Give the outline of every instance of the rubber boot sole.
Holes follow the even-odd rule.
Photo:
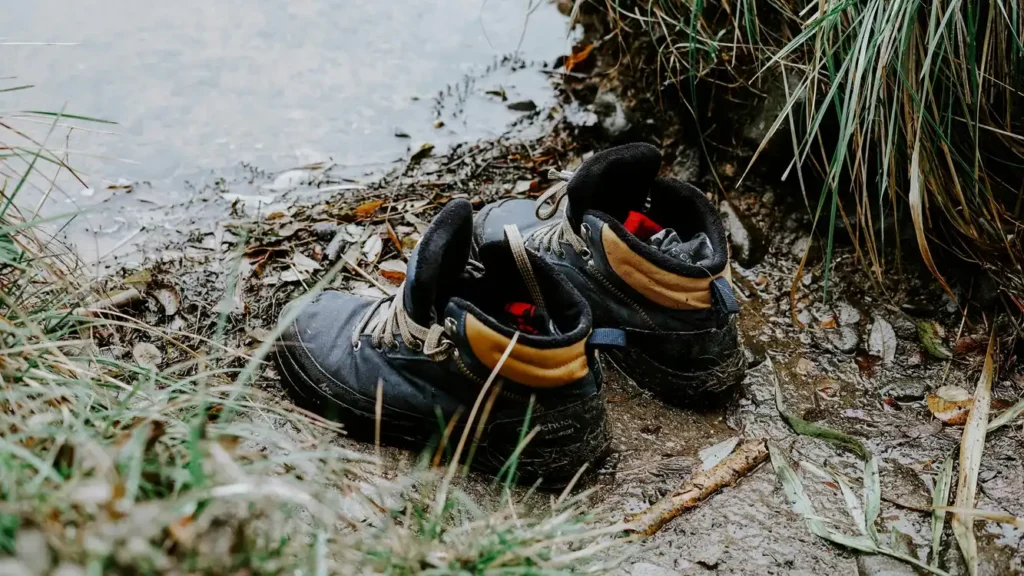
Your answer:
[[[713,366],[695,370],[690,368],[694,363],[685,363],[681,366],[671,366],[636,347],[630,347],[618,350],[608,350],[607,355],[620,371],[639,387],[649,391],[666,403],[677,407],[697,408],[718,403],[735,391],[745,374],[746,358],[738,344],[727,351],[722,351],[716,356],[717,362]]]
[[[543,488],[558,489],[571,481],[584,466],[591,470],[608,455],[610,443],[605,424],[605,406],[602,394],[595,394],[582,401],[550,410],[537,410],[530,421],[532,437],[517,453],[523,434],[522,419],[491,418],[486,424],[473,453],[472,467],[478,471],[503,478],[509,473],[517,483],[538,484]],[[288,347],[276,345],[272,354],[279,371],[283,388],[298,406],[343,424],[352,438],[375,441],[377,423],[376,414],[357,409],[345,403],[343,398],[326,393],[299,368]],[[438,444],[440,423],[410,414],[406,419],[386,418],[380,424],[380,442],[397,447],[419,450]],[[447,442],[453,451],[465,428],[465,424],[455,424]],[[468,441],[475,444],[476,427],[474,423]],[[509,460],[514,457],[514,468]]]

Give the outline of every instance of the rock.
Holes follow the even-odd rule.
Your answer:
[[[701,175],[701,164],[700,151],[694,147],[681,149],[671,168],[671,173],[674,177],[686,182],[690,182],[699,180]]]
[[[520,101],[514,102],[507,104],[507,108],[513,111],[526,112],[531,112],[536,110],[537,106],[535,102],[531,100]]]
[[[771,128],[780,115],[785,109],[789,99],[796,91],[802,80],[800,73],[795,71],[788,74],[784,81],[781,73],[772,71],[770,81],[765,85],[766,97],[758,101],[758,106],[751,119],[743,129],[742,136],[751,145],[758,146],[769,134]],[[789,129],[789,124],[784,121],[779,126],[775,133],[771,135],[773,142],[778,142],[782,145],[789,145],[789,139],[785,136]],[[797,97],[802,100],[802,96]]]
[[[743,218],[728,201],[724,201],[719,205],[719,210],[729,237],[732,248],[732,258],[745,268],[749,268],[759,263],[767,253],[767,246],[764,240],[764,236],[761,231]]]
[[[790,251],[791,256],[798,260],[802,259],[807,252],[807,265],[813,264],[820,260],[822,255],[821,250],[820,243],[809,235],[805,235],[797,238],[791,246]]]
[[[856,350],[859,343],[859,336],[857,331],[853,328],[849,326],[842,326],[837,330],[829,330],[827,333],[830,344],[837,350],[843,353],[852,353]]]
[[[910,401],[920,401],[924,398],[928,389],[928,382],[922,378],[897,378],[889,383],[884,390],[884,395],[890,396],[899,401],[909,402]]]
[[[848,303],[844,302],[839,302],[835,308],[839,323],[842,326],[849,326],[854,325],[860,322],[862,318],[862,315],[859,310]]]
[[[811,314],[808,310],[803,310],[798,313],[797,317],[798,321],[804,325],[808,325],[813,322],[813,318]]]
[[[632,126],[626,116],[625,110],[615,93],[608,91],[598,95],[593,105],[594,111],[600,120],[601,126],[608,138],[614,141],[618,138],[626,135]]]

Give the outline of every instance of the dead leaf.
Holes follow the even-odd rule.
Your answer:
[[[180,296],[177,290],[172,286],[161,286],[150,291],[150,295],[162,306],[165,316],[172,316],[176,314],[180,307]]]
[[[299,252],[295,252],[289,262],[290,266],[288,270],[283,271],[279,277],[282,282],[293,282],[307,279],[315,271],[320,269],[321,267],[317,262],[310,258]]]
[[[145,291],[152,280],[152,274],[147,268],[136,272],[123,279],[123,283],[129,286],[137,289],[141,292]]]
[[[354,213],[358,219],[365,219],[371,217],[383,204],[383,200],[372,200],[364,203],[355,208]]]
[[[973,400],[969,392],[958,386],[943,386],[933,393],[929,393],[925,398],[929,409],[936,418],[949,425],[963,425],[967,420]]]
[[[399,253],[403,253],[403,248],[402,243],[397,234],[389,222],[385,222],[385,228],[389,238],[395,248]]]
[[[836,319],[834,317],[830,317],[820,322],[819,326],[824,329],[835,329],[837,325]]]
[[[188,548],[192,546],[196,535],[196,531],[192,521],[193,519],[191,514],[179,518],[179,519],[168,524],[167,529],[169,535],[177,544],[183,547]]]
[[[155,368],[162,359],[162,354],[156,346],[150,343],[144,342],[139,342],[133,348],[132,355],[138,365],[144,367]]]
[[[494,89],[485,91],[485,94],[498,97],[503,101],[507,101],[507,95],[506,91],[502,88]]]
[[[895,332],[891,324],[882,318],[876,317],[871,327],[868,344],[868,349],[869,353],[882,359],[884,364],[890,364],[894,361],[896,352],[897,340]]]
[[[574,48],[572,54],[566,58],[563,65],[566,72],[570,72],[576,66],[586,60],[594,49],[594,44],[588,44],[577,50]]]
[[[731,454],[741,439],[737,436],[701,450],[699,456],[702,462],[702,471],[708,471]]]
[[[382,276],[394,285],[399,285],[405,280],[407,272],[407,267],[406,263],[399,259],[392,259],[381,263],[378,268]]]
[[[943,328],[935,322],[931,321],[922,321],[917,324],[918,335],[923,348],[933,357],[939,359],[948,359],[952,358],[952,354],[944,345],[945,332]]]
[[[370,262],[376,262],[380,255],[383,247],[383,243],[379,235],[374,234],[365,241],[362,247],[362,254],[365,259]]]

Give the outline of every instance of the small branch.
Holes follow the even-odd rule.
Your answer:
[[[697,506],[723,487],[733,485],[767,459],[768,453],[766,442],[762,439],[747,439],[732,454],[709,470],[698,472],[679,488],[646,510],[627,518],[629,525],[628,531],[644,536],[651,536],[660,530],[664,525],[684,512]]]

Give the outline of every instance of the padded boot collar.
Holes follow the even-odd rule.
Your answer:
[[[417,324],[428,326],[435,322],[437,302],[445,302],[453,292],[469,261],[473,226],[471,203],[464,199],[456,199],[449,202],[435,218],[414,250],[409,262],[403,293],[405,307],[409,315]]]
[[[638,210],[643,206],[651,184],[657,176],[661,162],[661,153],[655,146],[643,142],[619,146],[597,153],[586,161],[574,174],[568,185],[568,201],[567,215],[574,229],[578,229],[586,212],[592,209],[599,210],[619,220],[624,220],[629,210]]]

